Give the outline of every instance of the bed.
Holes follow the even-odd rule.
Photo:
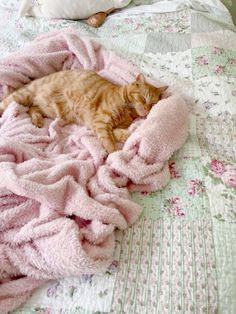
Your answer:
[[[76,278],[67,278],[49,283],[36,291],[28,301],[13,313],[18,314],[56,314],[135,313],[171,314],[186,313],[232,314],[236,313],[236,120],[236,30],[226,6],[231,4],[227,0],[224,4],[218,0],[199,1],[175,0],[171,1],[133,0],[131,5],[122,11],[110,15],[104,25],[98,29],[91,28],[83,22],[62,20],[46,20],[30,18],[17,19],[17,11],[18,1],[2,1],[0,8],[0,56],[2,57],[26,44],[38,35],[56,29],[73,27],[81,34],[95,39],[107,48],[111,49],[131,62],[150,78],[159,78],[182,93],[191,110],[188,139],[184,146],[172,158],[170,162],[171,180],[167,187],[161,191],[149,194],[133,193],[133,199],[144,208],[139,220],[130,228],[124,232],[118,231],[113,263],[104,275],[86,275]]]

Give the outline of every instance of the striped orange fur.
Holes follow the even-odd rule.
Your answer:
[[[43,117],[56,118],[62,119],[67,123],[80,123],[85,125],[91,129],[98,137],[108,153],[113,152],[116,148],[116,142],[125,141],[129,135],[127,128],[137,116],[145,116],[150,110],[153,104],[157,103],[161,94],[167,87],[156,88],[146,82],[143,75],[139,74],[136,80],[130,84],[123,86],[116,85],[98,75],[95,72],[83,70],[67,70],[54,73],[45,77],[35,80],[11,94],[0,103],[0,109],[5,110],[10,103],[14,101],[29,108],[28,112],[31,118],[33,124],[39,127],[43,127]]]

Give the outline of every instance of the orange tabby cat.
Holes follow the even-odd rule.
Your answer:
[[[54,73],[45,77],[35,80],[11,94],[0,103],[0,109],[6,109],[9,104],[14,101],[29,108],[28,112],[31,118],[33,124],[39,127],[43,127],[43,116],[53,118],[59,118],[64,120],[68,123],[81,123],[91,128],[98,137],[108,153],[113,152],[116,148],[116,142],[121,142],[126,140],[129,135],[127,128],[137,116],[146,116],[152,106],[158,102],[161,94],[167,87],[156,88],[146,82],[143,75],[139,74],[135,82],[124,86],[114,84],[91,71],[79,70],[67,70]]]

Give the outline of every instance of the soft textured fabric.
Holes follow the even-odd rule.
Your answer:
[[[102,46],[91,40],[87,40],[81,37],[78,37],[75,31],[71,29],[64,31],[53,31],[45,35],[39,36],[33,43],[1,60],[0,61],[0,98],[7,95],[8,93],[21,86],[28,83],[33,79],[39,78],[57,71],[69,69],[82,68],[92,70],[112,81],[116,81],[119,85],[135,78],[137,72],[132,65],[124,61],[112,52],[102,48]]]
[[[4,313],[24,302],[33,290],[50,279],[100,272],[104,271],[111,262],[115,241],[114,230],[117,228],[123,230],[136,221],[141,212],[141,208],[131,198],[129,190],[154,191],[165,186],[171,177],[166,163],[170,157],[184,142],[187,136],[188,112],[185,102],[180,96],[171,96],[160,101],[152,110],[146,119],[135,122],[131,127],[132,134],[125,144],[122,150],[116,152],[107,157],[98,139],[86,127],[75,125],[63,125],[62,121],[47,119],[44,128],[39,129],[32,125],[24,107],[12,102],[0,119],[0,279],[2,283],[0,287],[0,312]],[[80,38],[71,31],[45,35],[23,50],[1,61],[0,70],[3,89],[8,87],[15,88],[32,79],[65,68],[83,67],[96,70],[117,82],[130,81],[136,72],[130,65],[93,42]]]
[[[185,104],[181,98],[173,96],[161,101],[151,112],[146,121],[136,129],[125,145],[123,150],[114,153],[104,162],[106,156],[98,140],[86,128],[74,125],[63,127],[59,121],[49,121],[42,130],[34,127],[25,113],[26,108],[13,104],[7,110],[1,119],[0,162],[1,181],[0,185],[1,231],[0,245],[1,279],[7,279],[7,283],[2,284],[0,290],[0,307],[1,313],[12,308],[12,304],[20,304],[34,287],[43,283],[42,279],[53,279],[86,273],[94,273],[103,271],[109,266],[114,248],[114,228],[125,229],[136,220],[142,209],[131,200],[127,187],[143,191],[154,191],[166,185],[170,177],[167,161],[171,154],[183,144],[187,131],[187,112]],[[27,277],[9,283],[10,278],[22,275]],[[7,287],[11,287],[10,292],[6,293]]]
[[[120,8],[127,6],[132,0],[101,0],[97,1],[91,0],[43,0],[39,3],[35,3],[30,0],[22,0],[21,9],[20,7],[19,15],[22,16],[27,15],[40,17],[53,18],[76,19],[82,19],[87,18],[92,15],[98,12],[105,12],[111,9]]]

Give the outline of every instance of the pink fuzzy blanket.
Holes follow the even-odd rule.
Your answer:
[[[110,265],[115,243],[114,230],[118,228],[123,230],[136,221],[142,210],[132,199],[129,190],[154,191],[164,187],[169,181],[168,159],[185,141],[187,134],[188,111],[184,100],[179,96],[171,96],[160,101],[151,111],[146,119],[136,122],[131,128],[133,132],[122,149],[108,156],[97,139],[89,130],[82,126],[74,125],[64,126],[62,121],[46,119],[44,128],[39,129],[32,125],[24,107],[12,102],[0,119],[0,304],[0,313],[4,313],[18,306],[27,299],[35,288],[52,279],[104,271]],[[105,50],[95,42],[78,37],[73,30],[50,33],[41,37],[25,48],[0,62],[0,86],[2,95],[34,79],[62,69],[79,68],[91,69],[112,80],[121,84],[132,80],[137,72],[134,68],[111,52]]]

